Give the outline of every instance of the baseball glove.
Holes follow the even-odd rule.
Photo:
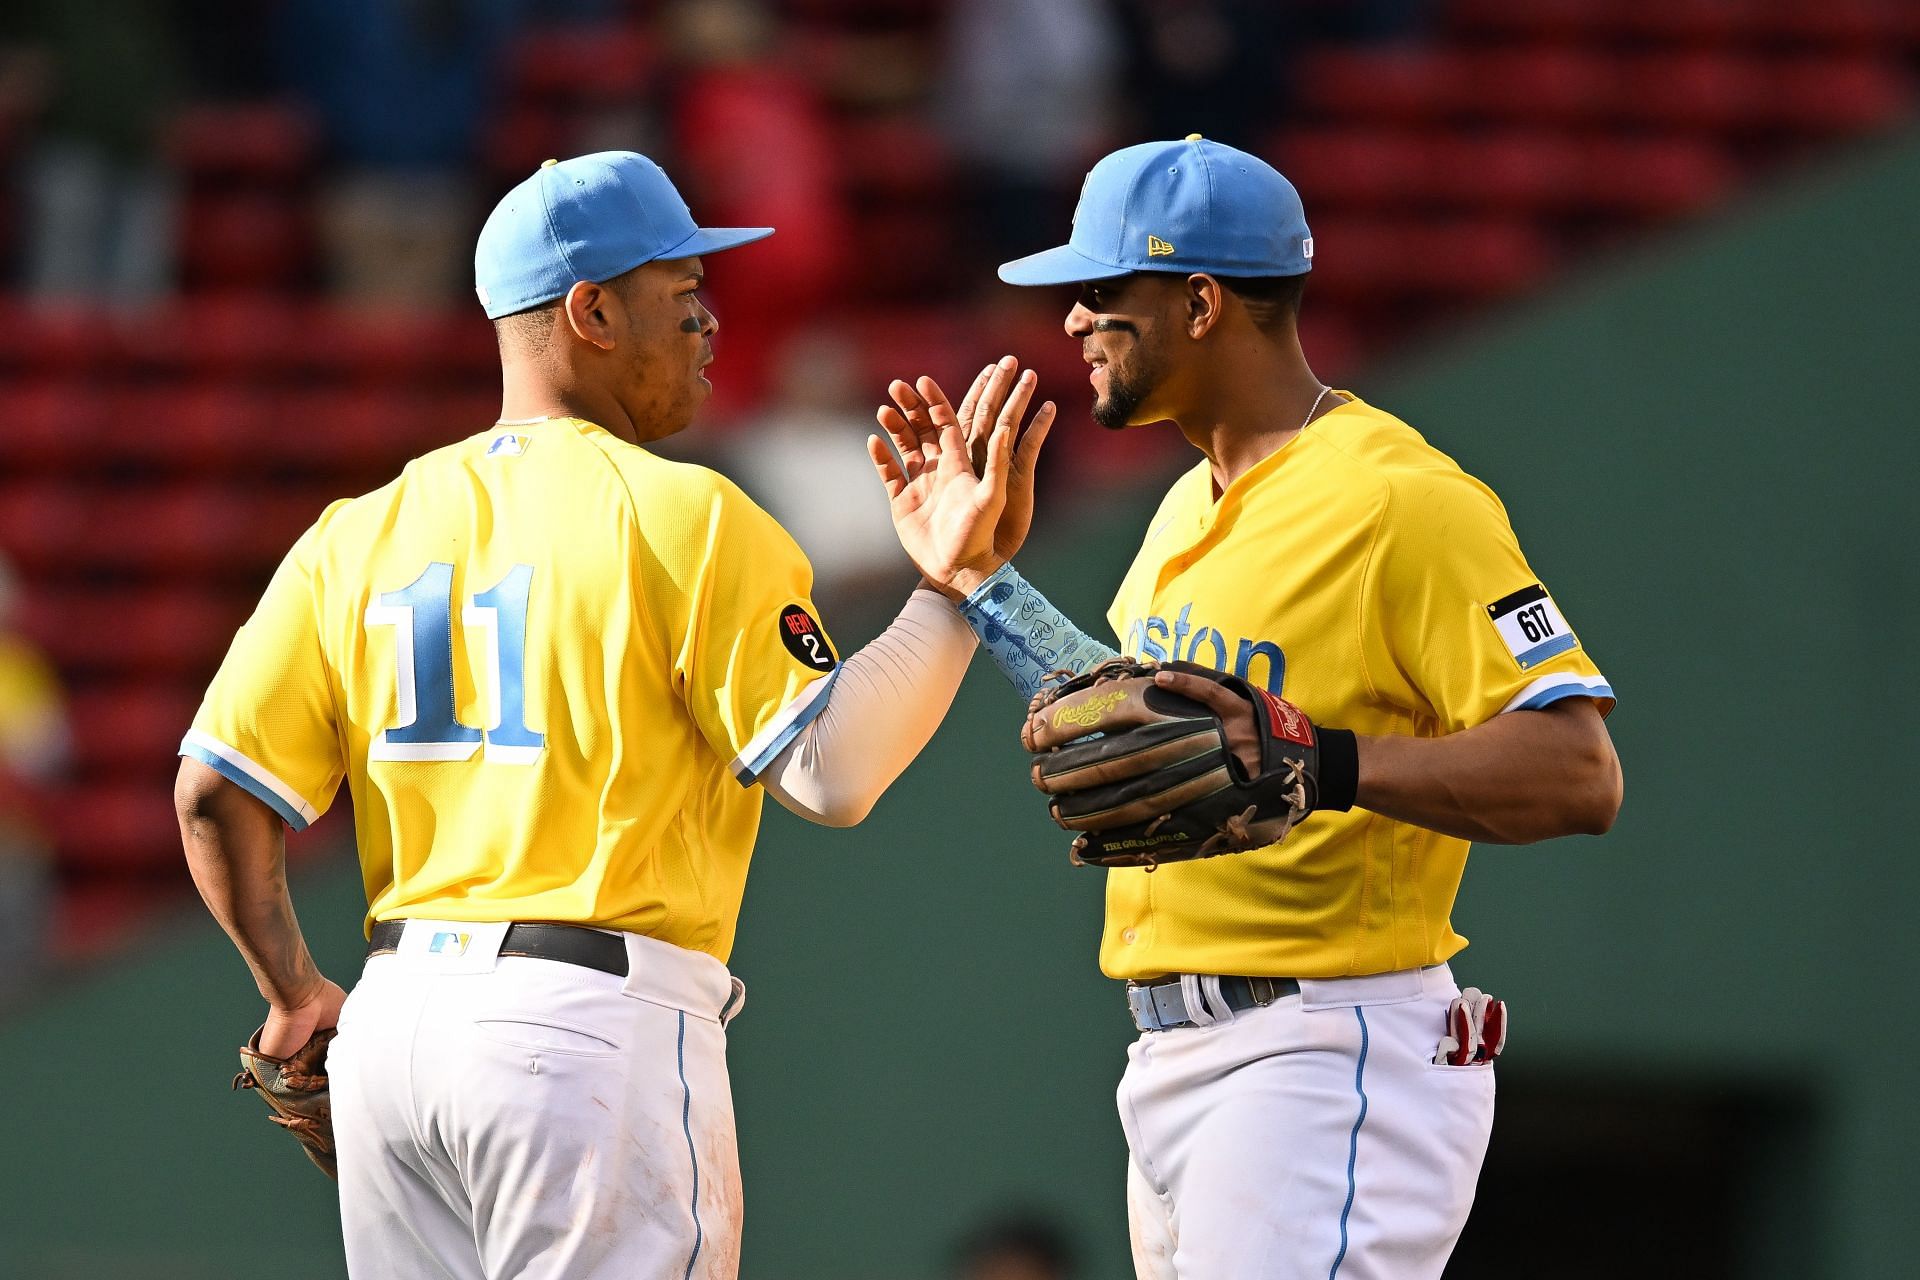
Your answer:
[[[331,1178],[338,1179],[331,1115],[330,1092],[325,1066],[326,1052],[337,1031],[331,1028],[317,1032],[288,1059],[275,1059],[258,1053],[258,1032],[239,1050],[242,1069],[233,1079],[233,1089],[256,1089],[274,1113],[268,1118],[293,1134],[316,1165]]]
[[[1033,754],[1032,781],[1049,799],[1050,814],[1059,826],[1079,833],[1071,852],[1076,865],[1143,867],[1254,849],[1278,843],[1308,812],[1351,807],[1358,776],[1354,738],[1347,730],[1317,729],[1298,708],[1242,679],[1187,662],[1154,663],[1120,656],[1040,691],[1029,706],[1021,742]],[[1204,677],[1247,702],[1257,737],[1260,768],[1252,773],[1230,747],[1227,728],[1212,708],[1154,684],[1154,673],[1163,669]]]

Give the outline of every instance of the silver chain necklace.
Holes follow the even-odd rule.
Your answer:
[[[1312,422],[1317,411],[1327,394],[1333,389],[1329,386],[1323,384],[1319,393],[1297,431],[1303,430]]]

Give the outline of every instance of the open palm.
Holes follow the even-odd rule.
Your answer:
[[[1034,393],[1035,377],[1009,357],[981,371],[958,414],[932,378],[919,378],[918,389],[898,380],[888,388],[896,405],[881,407],[877,418],[900,455],[897,460],[879,436],[869,437],[869,454],[887,491],[894,526],[909,557],[931,582],[962,594],[1012,556],[1025,537],[1032,510],[1032,473],[1039,450],[1057,410],[1051,401],[1041,405],[1024,431],[1019,426]],[[977,471],[968,436],[986,436]]]

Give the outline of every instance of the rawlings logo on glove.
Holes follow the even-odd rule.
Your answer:
[[[1033,756],[1032,781],[1048,798],[1055,823],[1078,834],[1071,855],[1078,865],[1146,867],[1278,844],[1298,821],[1314,810],[1350,808],[1358,778],[1353,734],[1314,726],[1298,708],[1236,677],[1186,662],[1156,663],[1121,657],[1041,691],[1030,704],[1021,739]],[[1155,682],[1161,671],[1177,673],[1201,701]]]

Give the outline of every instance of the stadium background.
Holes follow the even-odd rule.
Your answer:
[[[827,617],[843,650],[873,635],[911,580],[873,504],[859,444],[885,378],[929,372],[949,381],[1012,349],[1069,408],[1049,452],[1029,574],[1078,617],[1098,615],[1182,449],[1169,432],[1101,433],[1086,422],[1083,366],[1056,326],[1067,300],[995,286],[991,263],[1057,239],[1086,163],[1111,145],[1196,130],[1267,154],[1302,187],[1320,251],[1302,329],[1317,370],[1406,417],[1502,493],[1528,550],[1616,685],[1629,799],[1610,837],[1475,855],[1456,918],[1473,942],[1462,973],[1514,1002],[1517,1031],[1481,1198],[1452,1275],[1908,1276],[1920,1239],[1906,1201],[1920,1114],[1911,1089],[1915,871],[1901,791],[1916,773],[1913,555],[1920,133],[1912,125],[1920,10],[1871,0],[1516,0],[1273,4],[1239,0],[790,0],[776,5],[565,0],[18,0],[0,18],[0,489],[0,750],[0,1277],[340,1275],[327,1188],[224,1082],[256,1005],[240,964],[191,898],[167,801],[173,746],[225,642],[283,549],[329,497],[377,485],[408,455],[491,422],[497,385],[490,335],[463,279],[473,233],[494,195],[546,157],[618,144],[661,156],[703,219],[782,228],[713,271],[720,334],[715,411],[678,448],[733,472],[787,520],[821,567]],[[1124,1275],[1120,1140],[1110,1101],[1129,1027],[1093,960],[1100,891],[1025,793],[1004,685],[982,664],[936,743],[861,829],[833,834],[769,813],[734,962],[753,992],[732,1053],[747,1184],[749,1280],[958,1276],[954,1243],[1007,1211],[1047,1219],[1075,1245],[1081,1277]],[[345,812],[293,843],[296,902],[331,973],[352,976],[358,912]]]

